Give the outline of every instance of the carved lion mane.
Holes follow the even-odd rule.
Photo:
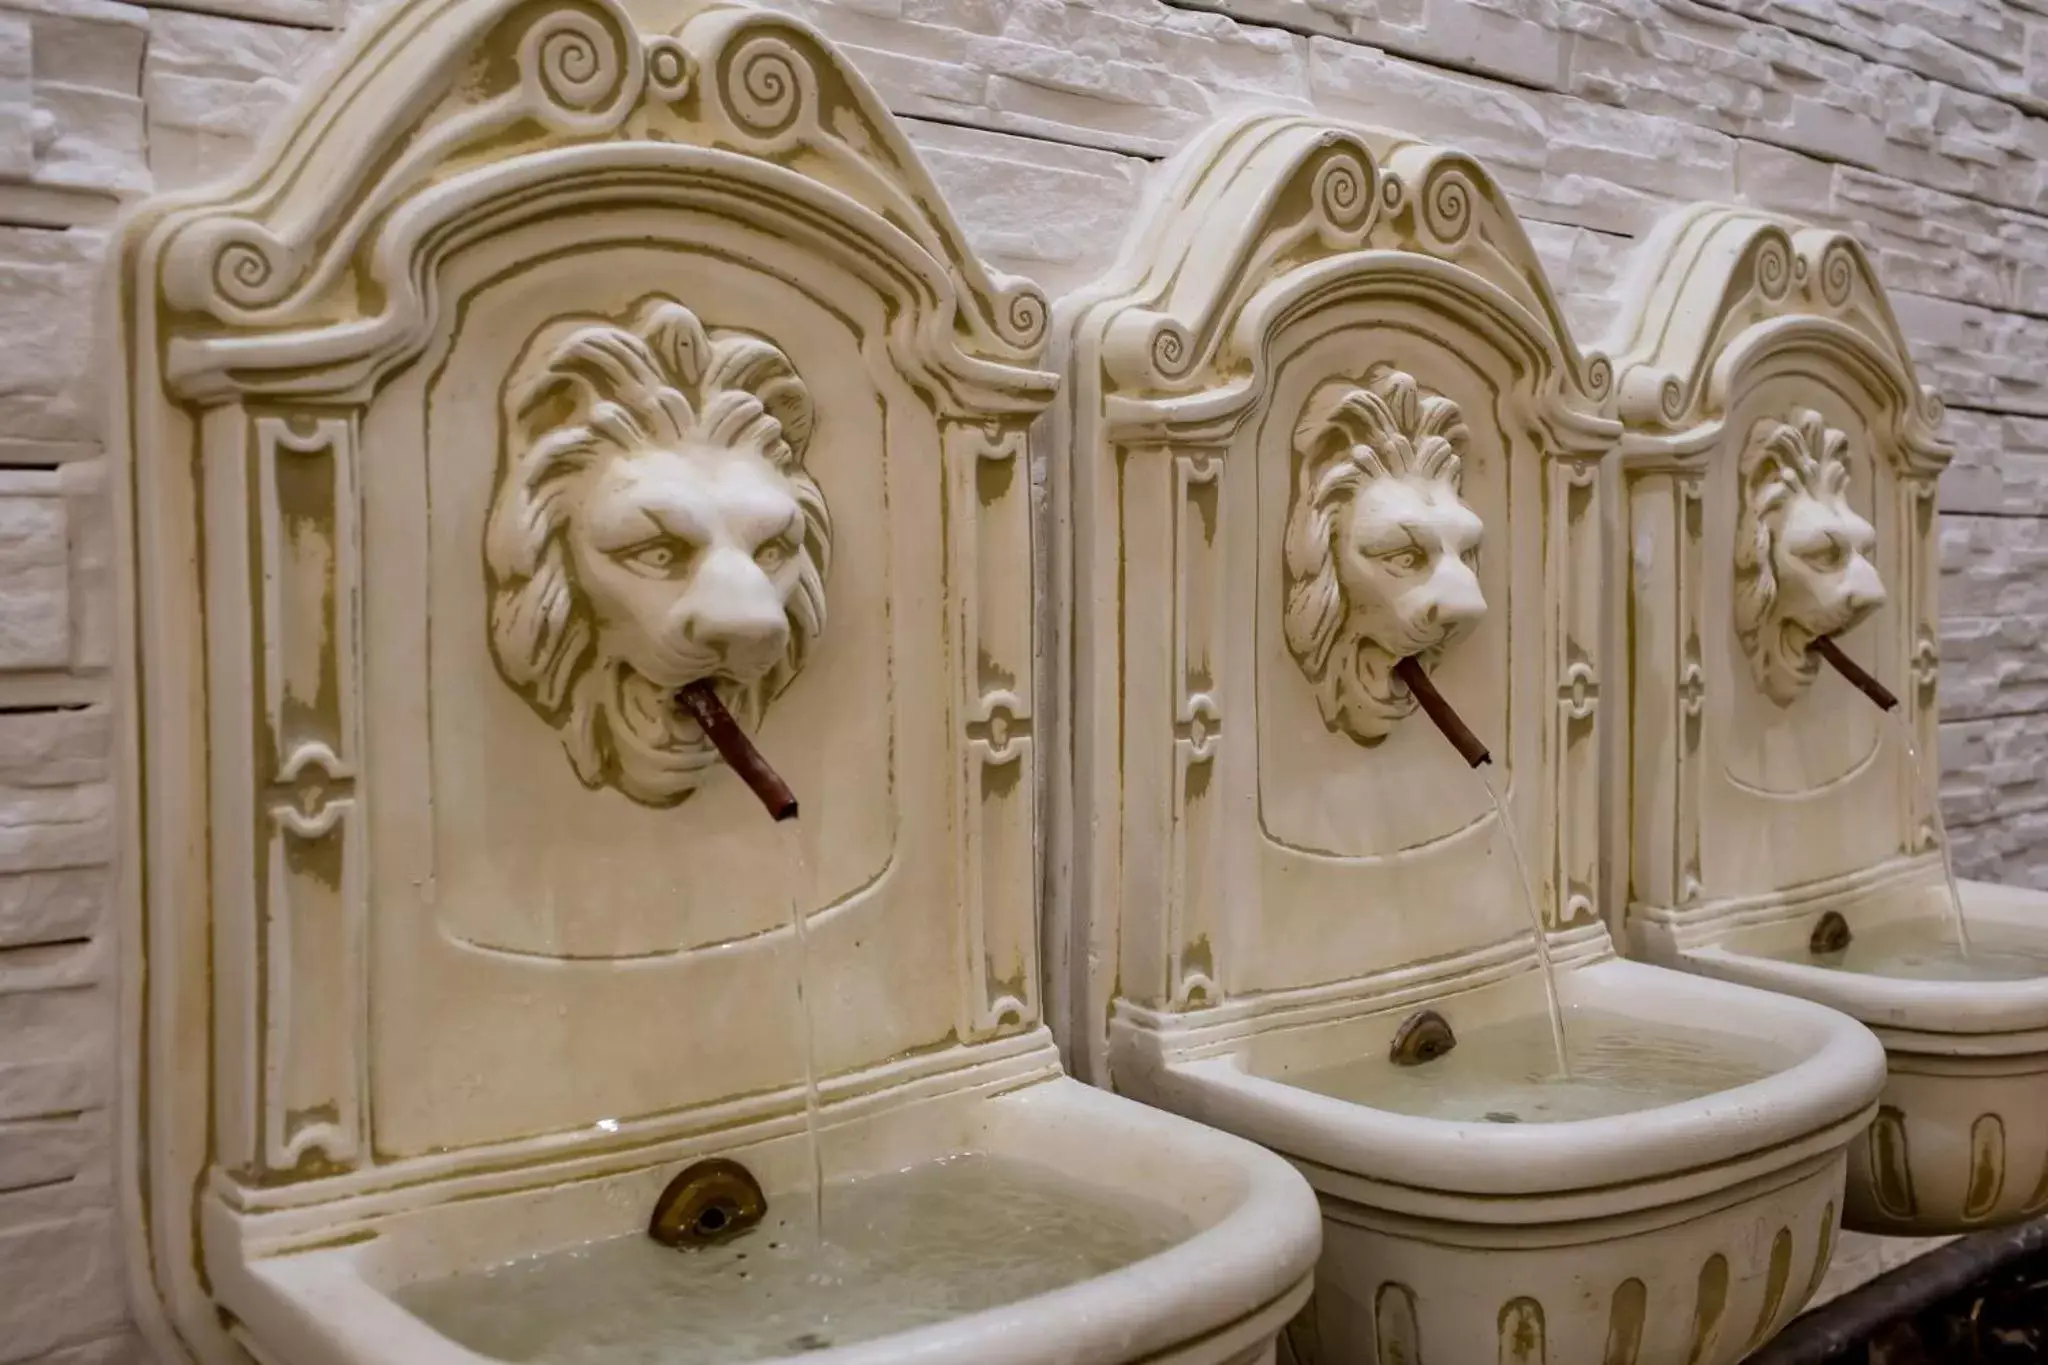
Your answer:
[[[490,592],[489,642],[500,674],[560,736],[576,774],[588,788],[611,785],[638,802],[663,807],[681,802],[703,781],[716,753],[672,699],[680,686],[709,677],[734,715],[750,729],[797,673],[825,624],[831,529],[825,497],[801,464],[813,425],[813,400],[785,353],[745,331],[708,331],[691,311],[669,297],[651,294],[618,319],[577,315],[552,321],[530,339],[501,390],[501,454],[484,547]]]
[[[1287,589],[1283,629],[1287,645],[1312,686],[1325,724],[1367,746],[1378,745],[1417,705],[1391,673],[1407,655],[1433,656],[1476,623],[1485,606],[1473,567],[1483,527],[1459,496],[1466,428],[1455,402],[1420,390],[1412,376],[1381,363],[1362,379],[1331,379],[1313,391],[1293,431],[1298,476],[1284,541]]]
[[[1827,426],[1821,413],[1801,407],[1782,419],[1761,419],[1753,424],[1739,467],[1740,503],[1736,533],[1733,616],[1737,635],[1759,687],[1781,707],[1796,701],[1816,677],[1820,665],[1809,649],[1817,637],[1843,634],[1864,620],[1886,600],[1883,585],[1868,556],[1875,544],[1875,530],[1848,503],[1848,435]]]

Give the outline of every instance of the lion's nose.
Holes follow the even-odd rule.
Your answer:
[[[701,566],[691,604],[681,624],[682,635],[692,644],[714,655],[721,663],[752,671],[770,666],[787,646],[788,624],[784,605],[772,582],[749,557],[733,553],[715,553]]]
[[[1859,554],[1852,559],[1844,575],[1844,602],[1861,617],[1883,606],[1888,600],[1887,592],[1875,567],[1867,558]]]
[[[1470,629],[1484,616],[1486,605],[1477,577],[1467,565],[1457,560],[1447,560],[1434,574],[1429,599],[1422,612],[1422,621],[1424,625],[1449,637]]]

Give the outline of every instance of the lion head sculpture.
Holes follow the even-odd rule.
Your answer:
[[[1417,703],[1391,672],[1402,658],[1419,654],[1429,660],[1473,627],[1486,609],[1475,569],[1484,525],[1459,496],[1466,430],[1456,403],[1420,390],[1411,376],[1382,363],[1358,380],[1330,380],[1313,391],[1293,431],[1297,479],[1285,537],[1287,588],[1284,630],[1288,646],[1315,691],[1324,723],[1368,747],[1382,742]]]
[[[611,785],[638,802],[664,807],[684,800],[703,780],[716,752],[672,699],[679,687],[708,678],[741,724],[751,727],[798,672],[827,619],[824,586],[832,536],[827,505],[802,463],[813,425],[812,397],[782,350],[747,332],[707,330],[690,309],[657,294],[636,303],[622,320],[576,316],[549,323],[529,341],[502,389],[502,448],[485,540],[492,652],[501,675],[560,735],[576,774],[587,787]]]
[[[1827,426],[1820,412],[1797,408],[1785,420],[1763,419],[1753,424],[1739,468],[1741,496],[1736,535],[1734,613],[1737,635],[1760,689],[1781,707],[1796,701],[1811,683],[1821,665],[1808,651],[1816,639],[1847,632],[1884,604],[1887,594],[1869,556],[1876,543],[1875,529],[1848,503],[1848,436]]]

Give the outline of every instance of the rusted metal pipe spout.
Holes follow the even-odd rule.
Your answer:
[[[1393,675],[1403,683],[1416,698],[1423,710],[1473,769],[1490,763],[1490,752],[1462,720],[1434,685],[1415,656],[1400,659],[1393,669]]]
[[[700,680],[679,690],[676,700],[699,726],[730,768],[745,782],[776,822],[795,819],[799,811],[795,794],[744,733],[717,695],[710,680]]]
[[[1893,711],[1898,705],[1897,697],[1841,650],[1831,637],[1819,636],[1809,647],[1809,651],[1832,667],[1883,711]]]

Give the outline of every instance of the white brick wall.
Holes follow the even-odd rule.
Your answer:
[[[1674,202],[1740,199],[1857,231],[1872,248],[1929,380],[1947,391],[1960,460],[1944,484],[1944,794],[1965,873],[2048,887],[2048,303],[2048,6],[2040,0],[772,0],[825,26],[905,117],[982,251],[1060,292],[1106,265],[1153,164],[1216,114],[1247,103],[1311,105],[1460,145],[1485,159],[1515,198],[1583,336],[1605,329],[1609,287],[1629,243]],[[129,1329],[113,1223],[110,1104],[113,1034],[107,679],[113,624],[91,308],[106,224],[124,197],[201,180],[236,164],[331,44],[351,0],[189,0],[143,7],[100,0],[0,0],[0,568],[0,1364],[103,1365],[142,1358]]]

